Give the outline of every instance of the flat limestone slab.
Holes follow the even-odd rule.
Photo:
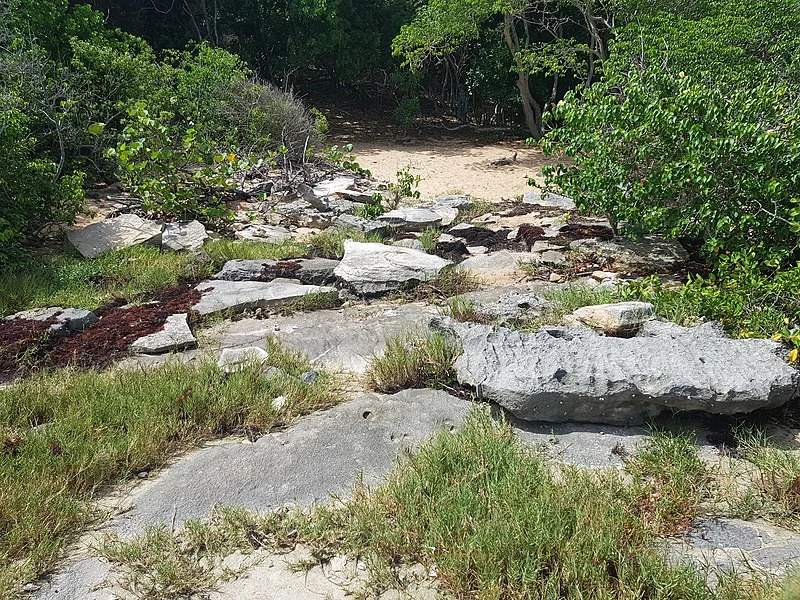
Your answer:
[[[134,342],[131,346],[131,351],[144,354],[161,354],[173,351],[180,351],[196,347],[197,341],[193,335],[187,321],[187,314],[173,314],[167,318],[163,330],[141,338]]]
[[[344,242],[344,257],[334,272],[337,277],[346,283],[358,294],[379,294],[389,291],[402,289],[414,284],[434,279],[443,268],[451,263],[445,259],[413,249],[376,243],[361,243],[348,240]]]
[[[209,315],[223,312],[238,313],[248,309],[266,308],[297,299],[308,294],[332,292],[336,291],[332,287],[304,285],[284,279],[277,279],[267,283],[248,281],[211,280],[198,284],[195,289],[203,293],[202,299],[191,308],[201,315]]]
[[[124,214],[114,218],[91,224],[81,229],[70,231],[67,235],[68,240],[84,258],[94,258],[102,255],[110,251],[144,243],[161,244],[163,224],[153,221],[145,220],[133,214]]]
[[[495,402],[522,420],[556,422],[574,421],[625,425],[640,424],[666,411],[696,411],[729,415],[782,406],[798,392],[800,373],[778,355],[779,345],[772,340],[752,339],[729,339],[714,322],[691,328],[653,321],[645,323],[639,335],[629,339],[603,336],[587,328],[546,327],[529,334],[498,327],[458,323],[446,317],[432,321],[433,327],[457,338],[464,351],[454,364],[458,380],[476,389],[479,397]]]
[[[338,310],[323,310],[286,316],[277,316],[268,320],[246,319],[221,324],[207,331],[206,335],[224,348],[264,347],[267,336],[277,337],[288,347],[306,354],[316,364],[335,371],[341,370],[354,373],[362,373],[366,371],[373,357],[383,355],[386,340],[394,336],[415,332],[425,332],[429,321],[438,314],[438,308],[417,303],[401,305],[356,305]]]

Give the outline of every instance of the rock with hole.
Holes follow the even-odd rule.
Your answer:
[[[714,414],[733,415],[782,406],[795,396],[800,382],[800,373],[779,356],[780,345],[772,340],[754,339],[730,339],[713,323],[687,328],[655,321],[648,321],[637,336],[630,338],[607,337],[587,328],[546,327],[530,334],[498,327],[459,323],[446,318],[432,320],[432,326],[458,340],[464,351],[454,363],[458,381],[475,388],[480,397],[497,403],[523,420],[556,422],[577,421],[628,425],[641,423],[669,411],[702,411]]]

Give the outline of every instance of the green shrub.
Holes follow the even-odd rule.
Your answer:
[[[231,215],[221,195],[228,187],[228,180],[237,166],[243,168],[247,166],[246,160],[240,160],[235,153],[220,153],[215,144],[199,133],[197,128],[190,127],[178,135],[166,124],[173,115],[163,112],[156,118],[151,116],[144,102],[139,102],[130,110],[127,124],[120,137],[122,141],[117,147],[108,151],[107,156],[118,160],[121,178],[142,201],[142,208],[160,217],[187,219],[196,218],[206,222],[219,223],[229,219]]]
[[[583,94],[569,93],[551,114],[560,124],[547,138],[543,146],[548,153],[565,153],[572,162],[543,168],[548,181],[571,195],[582,210],[608,216],[614,224],[625,221],[630,228],[699,239],[706,256],[717,263],[726,251],[751,248],[756,258],[775,266],[792,263],[798,256],[798,234],[800,225],[800,121],[796,112],[796,95],[784,86],[763,84],[722,92],[681,74],[674,75],[653,69],[630,74],[621,85],[597,84]]]
[[[40,227],[51,222],[70,222],[80,209],[84,197],[82,188],[83,174],[59,175],[59,165],[50,159],[36,157],[36,141],[29,130],[27,116],[13,106],[0,108],[0,152],[4,156],[0,166],[0,263],[9,261],[25,236],[34,232]]]

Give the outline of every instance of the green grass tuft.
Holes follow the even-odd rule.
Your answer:
[[[387,340],[385,353],[373,360],[367,372],[367,377],[373,389],[385,393],[394,393],[401,390],[411,388],[432,387],[436,388],[451,384],[454,382],[453,363],[459,352],[456,346],[440,333],[436,332],[425,335],[401,335]]]

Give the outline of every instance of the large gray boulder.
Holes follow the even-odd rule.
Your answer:
[[[422,282],[434,279],[443,268],[451,263],[445,259],[412,249],[375,243],[361,243],[348,240],[344,242],[344,257],[334,272],[338,278],[350,286],[356,293],[368,295],[384,293],[388,291],[404,289]]]
[[[219,313],[230,313],[235,314],[250,309],[275,307],[300,298],[309,294],[334,292],[334,288],[321,286],[303,285],[290,280],[277,279],[269,282],[211,280],[199,283],[195,289],[202,293],[202,298],[191,307],[201,315],[209,315]]]
[[[117,217],[94,223],[80,229],[70,231],[67,236],[68,240],[84,258],[94,258],[111,251],[145,243],[160,245],[162,238],[163,224],[153,221],[145,220],[134,214],[124,214]]]
[[[433,319],[432,326],[458,339],[464,349],[455,364],[458,381],[476,389],[480,397],[497,403],[524,420],[557,422],[578,421],[627,425],[641,423],[668,410],[695,411],[729,415],[782,406],[796,394],[800,383],[800,373],[778,356],[779,345],[771,340],[753,339],[729,339],[714,323],[688,328],[653,321],[646,323],[638,336],[629,339],[604,336],[586,328],[550,327],[528,334],[492,326],[457,323],[451,319]]]

